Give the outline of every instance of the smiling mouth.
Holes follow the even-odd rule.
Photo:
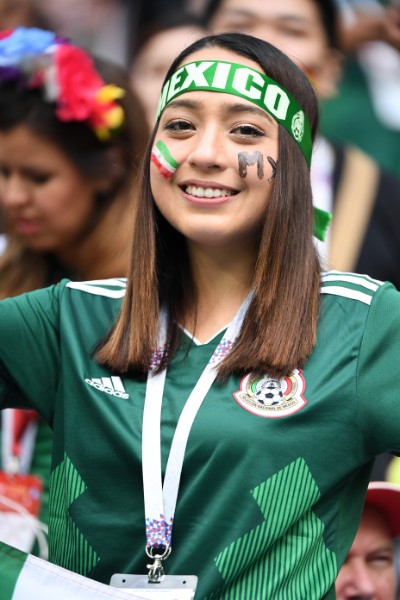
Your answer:
[[[188,186],[183,186],[183,191],[189,195],[200,198],[216,198],[227,197],[235,195],[239,192],[222,188],[200,187],[201,186],[186,185]]]

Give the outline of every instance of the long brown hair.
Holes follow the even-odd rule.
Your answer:
[[[89,180],[96,180],[99,176],[108,177],[113,183],[110,190],[96,194],[95,209],[88,223],[83,223],[79,241],[79,255],[73,266],[60,264],[53,252],[33,252],[16,233],[6,224],[7,247],[0,259],[0,298],[12,296],[57,282],[63,277],[90,279],[126,276],[128,271],[133,226],[132,214],[136,208],[137,200],[136,182],[140,163],[144,155],[147,133],[143,109],[130,87],[126,71],[103,59],[95,59],[96,68],[105,82],[117,85],[126,93],[119,101],[124,111],[125,118],[123,126],[106,142],[99,140],[87,123],[75,121],[62,122],[55,116],[55,106],[44,99],[42,89],[27,89],[13,82],[2,84],[0,94],[0,131],[7,132],[20,125],[25,125],[36,134],[56,145],[82,175]]]
[[[233,373],[255,372],[277,377],[285,376],[295,368],[303,366],[315,343],[319,302],[320,266],[312,237],[313,211],[309,169],[298,145],[285,129],[279,126],[279,155],[273,194],[266,208],[264,224],[253,281],[254,296],[244,321],[240,335],[233,350],[219,365],[219,376],[223,379]],[[172,359],[180,338],[179,323],[185,313],[193,288],[187,251],[184,237],[165,220],[156,207],[150,189],[150,149],[156,133],[155,129],[145,158],[142,191],[138,209],[129,280],[119,319],[101,344],[97,356],[99,362],[114,371],[142,377],[147,374],[151,353],[156,345],[159,309],[162,304],[168,309],[168,349],[158,369],[165,368]],[[279,83],[296,98],[310,120],[314,138],[318,123],[318,104],[311,86],[299,69],[281,52],[266,42],[244,34],[222,34],[203,38],[190,46],[177,57],[166,76],[166,80],[187,57],[201,49],[215,46],[229,49],[258,63],[264,72]]]

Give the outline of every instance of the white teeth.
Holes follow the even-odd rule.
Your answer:
[[[198,197],[215,198],[230,196],[234,193],[230,190],[215,188],[209,188],[211,187],[206,188],[195,186],[188,185],[190,186],[186,186],[185,191],[187,194]]]

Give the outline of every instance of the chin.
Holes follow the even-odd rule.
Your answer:
[[[48,241],[41,239],[23,238],[24,246],[34,252],[39,253],[53,253],[57,252],[58,246]]]

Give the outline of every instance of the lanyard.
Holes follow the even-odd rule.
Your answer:
[[[238,335],[253,294],[249,294],[239,309],[198,380],[187,400],[178,421],[169,453],[163,486],[161,468],[161,408],[166,376],[166,369],[156,374],[150,371],[147,380],[142,433],[142,463],[147,545],[146,550],[149,557],[154,558],[155,564],[149,566],[149,580],[156,581],[163,572],[160,561],[168,557],[171,549],[172,528],[186,446],[193,422],[202,403],[217,375],[217,366],[231,350]],[[162,311],[160,321],[159,348],[165,347],[166,331],[166,314]],[[151,579],[152,574],[158,569],[157,579]]]

